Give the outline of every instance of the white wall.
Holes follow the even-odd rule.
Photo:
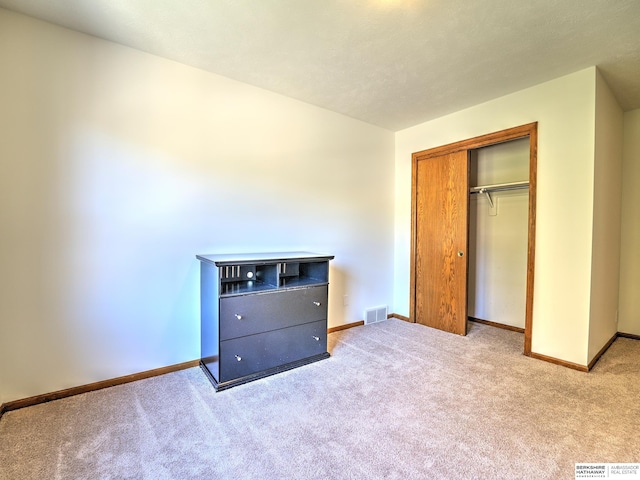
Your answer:
[[[392,304],[394,133],[218,76],[0,9],[0,226],[0,403],[199,358],[199,274],[196,253],[307,250],[336,254],[331,270],[329,326],[359,321],[366,306]],[[349,296],[349,306],[343,306],[343,295]]]
[[[640,109],[624,113],[623,168],[622,218],[621,239],[619,315],[618,331],[629,334],[640,335],[640,216],[638,212],[640,204]]]
[[[521,190],[499,191],[491,193],[493,208],[485,194],[474,194],[470,196],[469,215],[469,229],[468,316],[521,328],[525,328],[528,230],[528,189]],[[529,180],[529,139],[521,139],[478,149],[471,153],[470,186],[487,185]]]
[[[591,298],[589,330],[589,348],[588,361],[592,360],[602,348],[617,333],[617,318],[619,291],[620,265],[620,232],[622,175],[623,112],[601,74],[597,71],[596,84],[595,152],[593,244]]]
[[[408,316],[409,304],[409,285],[411,189],[411,153],[532,122],[539,122],[536,250],[532,342],[533,352],[583,365],[587,364],[590,302],[593,213],[595,95],[596,69],[593,67],[401,131],[396,134],[396,193],[395,276],[394,311]]]

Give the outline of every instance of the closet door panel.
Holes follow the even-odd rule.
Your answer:
[[[415,293],[415,310],[416,322],[435,328],[462,335],[466,334],[467,310],[467,286],[468,198],[469,187],[468,172],[468,151],[463,151],[424,159],[417,162],[416,182]]]

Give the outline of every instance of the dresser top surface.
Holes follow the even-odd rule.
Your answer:
[[[221,266],[235,264],[241,264],[270,263],[296,261],[327,261],[333,259],[333,255],[301,251],[295,251],[293,252],[278,252],[256,253],[221,254],[195,255],[198,260],[215,264],[217,266]]]

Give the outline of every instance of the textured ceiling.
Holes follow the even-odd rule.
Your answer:
[[[396,131],[596,64],[600,69],[624,110],[640,108],[640,0],[210,0],[0,0],[2,7],[245,82]]]

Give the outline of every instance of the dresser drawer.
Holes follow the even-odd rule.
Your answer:
[[[326,320],[314,322],[224,341],[220,343],[220,382],[224,382],[320,354],[327,352],[327,327]]]
[[[327,319],[328,286],[320,286],[293,290],[220,298],[220,340],[222,341],[316,321]]]

